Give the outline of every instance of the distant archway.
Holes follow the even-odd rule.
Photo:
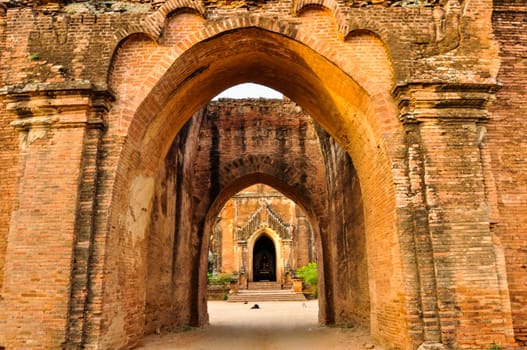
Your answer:
[[[253,257],[253,282],[268,281],[276,282],[276,248],[273,241],[266,235],[261,235],[257,240],[252,251]]]

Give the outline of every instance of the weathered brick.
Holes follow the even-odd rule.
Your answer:
[[[203,1],[57,2],[27,0],[0,2],[0,168],[2,199],[0,208],[0,348],[131,348],[140,344],[154,323],[145,325],[145,318],[165,325],[206,324],[205,275],[207,241],[214,216],[229,195],[259,180],[288,194],[304,208],[321,246],[317,252],[321,266],[321,322],[353,322],[368,324],[374,337],[390,346],[414,350],[424,342],[452,349],[486,349],[495,341],[510,349],[526,345],[525,240],[524,118],[526,22],[524,2],[511,0],[388,1]],[[322,155],[296,149],[295,138],[285,137],[282,150],[264,142],[260,145],[239,144],[240,123],[250,123],[251,117],[238,112],[230,148],[215,143],[214,129],[200,128],[202,106],[223,89],[243,81],[258,82],[283,91],[320,125],[317,136]],[[175,310],[171,315],[155,311],[168,305]],[[154,269],[161,279],[146,283]],[[172,266],[162,270],[154,258]],[[297,113],[281,106],[289,118]],[[171,287],[173,297],[159,292]],[[200,121],[184,126],[192,118]]]

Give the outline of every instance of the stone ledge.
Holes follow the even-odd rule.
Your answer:
[[[417,350],[446,350],[446,349],[444,345],[440,343],[430,342],[425,342],[419,346]]]
[[[404,123],[409,123],[423,121],[429,119],[462,120],[484,120],[488,119],[488,113],[487,109],[489,105],[495,98],[495,94],[501,85],[496,84],[445,83],[444,83],[412,82],[398,85],[393,89],[392,93],[400,110],[400,120]]]
[[[18,116],[18,120],[12,121],[11,125],[21,131],[27,130],[33,127],[77,127],[86,126],[97,128],[105,128],[104,113],[110,109],[111,103],[115,98],[111,92],[104,90],[98,90],[92,83],[77,82],[73,84],[33,84],[21,86],[10,86],[0,89],[0,94],[6,96],[6,109]]]

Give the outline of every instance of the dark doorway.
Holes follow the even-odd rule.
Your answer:
[[[256,242],[254,246],[253,253],[253,269],[254,281],[276,281],[276,253],[274,244],[272,240],[266,235],[262,235]]]

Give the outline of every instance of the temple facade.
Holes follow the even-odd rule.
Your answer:
[[[213,274],[222,273],[232,274],[239,279],[242,288],[246,287],[245,282],[251,282],[266,281],[279,282],[283,285],[290,284],[295,270],[299,267],[303,266],[310,262],[316,262],[313,231],[305,214],[294,202],[272,187],[260,183],[249,187],[233,196],[225,205],[218,215],[210,238],[209,269]]]

